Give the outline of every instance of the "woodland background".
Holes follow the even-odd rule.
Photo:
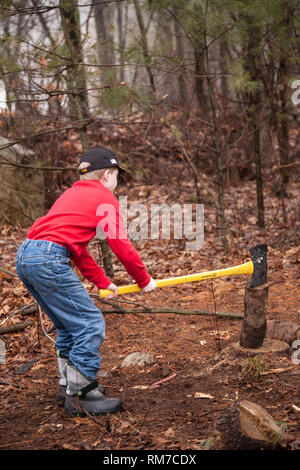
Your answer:
[[[0,133],[4,140],[0,146],[1,191],[15,190],[20,198],[33,193],[45,213],[59,195],[77,179],[77,165],[82,152],[93,146],[106,146],[117,152],[121,162],[131,171],[116,195],[128,195],[129,200],[148,204],[165,202],[204,203],[205,243],[201,252],[185,252],[182,240],[136,241],[136,245],[153,277],[187,274],[241,263],[249,257],[249,246],[261,242],[269,244],[269,275],[274,286],[270,304],[270,317],[298,321],[300,199],[299,195],[300,47],[300,6],[298,0],[106,0],[64,0],[42,1],[1,0],[0,76],[1,94]],[[21,333],[5,337],[8,356],[2,388],[4,402],[2,426],[6,433],[1,448],[81,448],[92,449],[115,448],[202,448],[214,441],[214,417],[225,408],[219,401],[195,417],[181,405],[175,410],[172,405],[188,386],[196,394],[199,381],[195,369],[220,352],[220,340],[228,346],[239,332],[239,320],[220,320],[218,327],[209,320],[202,320],[201,338],[208,347],[199,354],[199,336],[186,348],[183,362],[181,348],[199,326],[185,316],[149,315],[141,322],[135,315],[121,316],[106,313],[109,330],[108,345],[115,354],[104,351],[105,363],[114,371],[109,380],[112,387],[125,393],[129,408],[127,420],[120,423],[117,418],[103,424],[107,434],[99,439],[95,433],[95,422],[84,428],[80,419],[67,425],[57,411],[46,393],[56,380],[55,358],[49,359],[51,345],[36,322]],[[33,301],[15,276],[14,256],[34,218],[34,208],[0,198],[1,218],[1,302],[0,323],[12,323],[23,317],[19,309]],[[242,311],[244,281],[228,279],[213,285],[191,286],[184,289],[161,290],[144,302],[150,307],[164,306],[198,308]],[[239,377],[233,384],[227,372],[211,383],[206,379],[207,392],[221,396],[220,382],[232,392],[259,397],[268,404],[271,392],[273,411],[282,422],[288,414],[291,432],[300,432],[297,423],[299,403],[294,372],[285,381],[286,390],[275,377],[271,385]],[[142,347],[159,355],[158,365],[144,373],[150,384],[176,370],[180,394],[154,398],[157,414],[152,416],[141,396],[126,395],[130,382],[135,383],[136,375],[124,377],[118,368],[118,357]],[[106,246],[93,243],[90,250],[117,284],[128,283],[128,278],[121,265],[106,252]],[[16,384],[15,366],[36,356],[38,363]],[[6,152],[18,144],[33,152],[17,160],[8,159]],[[24,180],[30,183],[36,171],[43,176],[40,185],[24,189]],[[170,338],[170,325],[183,334],[172,342]],[[36,404],[37,389],[42,395],[39,411],[29,414]],[[10,167],[14,180],[7,181],[3,170]],[[26,398],[17,406],[19,386]],[[81,443],[73,439],[74,428],[82,438]],[[45,401],[50,420],[42,414]],[[33,389],[25,381],[33,375]],[[193,370],[186,383],[187,372],[191,366]],[[17,432],[12,422],[22,424]],[[50,429],[52,440],[45,439]],[[7,386],[13,399],[7,398]]]

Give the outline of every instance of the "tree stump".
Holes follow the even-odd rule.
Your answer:
[[[254,287],[250,287],[250,283],[247,283],[245,291],[244,306],[244,317],[240,341],[240,346],[247,348],[258,348],[262,346],[265,337],[266,327],[266,316],[268,296],[268,284],[264,284]]]
[[[247,357],[245,358],[254,357],[260,355],[265,355],[271,353],[273,354],[286,356],[290,351],[290,345],[282,341],[277,340],[268,338],[265,338],[262,346],[255,348],[250,348],[242,347],[239,341],[233,344],[232,347],[238,356],[239,357]]]

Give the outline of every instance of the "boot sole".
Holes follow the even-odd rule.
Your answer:
[[[109,411],[103,412],[94,413],[94,412],[89,413],[88,411],[83,411],[73,410],[75,411],[70,410],[65,407],[65,411],[67,416],[70,417],[88,417],[89,415],[92,416],[103,416],[109,414],[114,413],[121,410],[122,408],[122,403],[119,407]]]
[[[59,390],[58,391],[58,406],[60,407],[64,407],[65,403],[66,393],[66,387],[60,386]],[[104,386],[99,384],[99,387],[98,387],[102,394],[103,393],[105,396],[105,391],[106,393]]]
[[[105,411],[100,411],[96,412],[92,411],[88,411],[84,406],[84,403],[73,402],[75,401],[70,397],[71,398],[67,397],[64,403],[64,405],[65,411],[68,417],[86,417],[90,415],[91,416],[102,416],[108,414],[113,413],[122,409],[122,405],[123,405],[122,401],[117,405],[116,405],[112,408]]]

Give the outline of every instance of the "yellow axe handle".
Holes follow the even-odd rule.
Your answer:
[[[183,276],[168,278],[160,280],[156,280],[157,287],[162,287],[181,284],[193,282],[202,280],[228,276],[240,274],[253,274],[254,266],[252,261],[233,267],[226,268],[208,272],[199,273]],[[140,292],[141,288],[136,284],[123,286],[118,288],[118,294],[120,295],[128,293]],[[100,298],[104,298],[113,291],[106,289],[100,289],[99,292]]]

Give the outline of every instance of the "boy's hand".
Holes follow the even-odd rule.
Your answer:
[[[156,289],[157,287],[156,281],[152,278],[151,278],[149,283],[148,284],[148,285],[143,288],[142,287],[142,292],[148,293]]]
[[[106,298],[113,298],[118,296],[118,287],[113,283],[112,283],[106,288],[109,290],[113,291],[113,293],[107,295]]]

